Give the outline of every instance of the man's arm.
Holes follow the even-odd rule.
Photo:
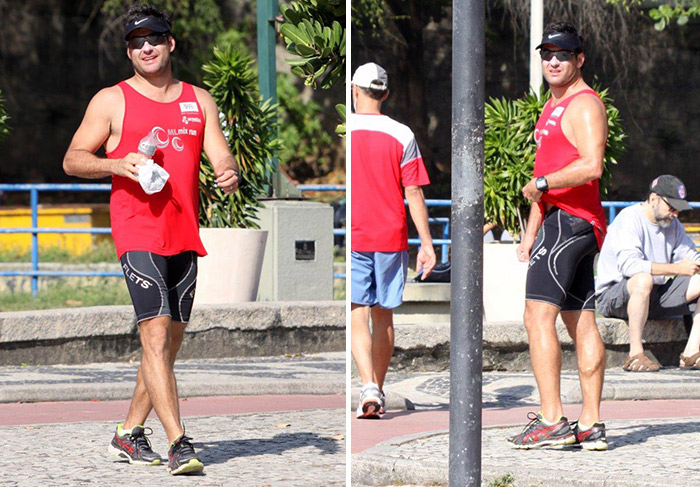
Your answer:
[[[542,223],[542,214],[538,203],[532,203],[530,213],[525,231],[525,235],[523,235],[522,239],[516,250],[518,260],[522,262],[527,262],[530,258],[530,252],[535,241],[537,234]]]
[[[123,96],[117,87],[103,89],[97,93],[90,102],[83,119],[72,140],[63,160],[63,169],[68,175],[91,179],[97,179],[117,175],[138,181],[138,166],[144,164],[143,156],[131,152],[123,159],[111,159],[97,157],[95,153],[105,142],[111,134],[112,120],[114,113],[114,107],[124,103]]]
[[[239,166],[232,154],[222,130],[219,121],[219,111],[212,97],[206,90],[196,87],[195,90],[198,101],[204,112],[205,117],[204,150],[215,171],[217,184],[226,194],[230,194],[234,192],[238,189],[239,179]],[[230,130],[235,129],[230,126]]]
[[[580,157],[571,163],[557,171],[545,176],[549,189],[567,188],[579,186],[602,176],[604,155],[607,139],[607,116],[603,104],[595,96],[584,94],[573,100],[565,112],[562,121],[562,128],[579,152]],[[524,196],[534,202],[538,202],[543,194],[535,188],[535,177],[523,189]],[[572,136],[568,136],[569,130]]]
[[[408,203],[409,211],[421,241],[421,246],[417,258],[416,272],[424,271],[420,280],[423,280],[429,276],[436,264],[436,256],[433,248],[431,235],[429,230],[428,213],[422,190],[420,186],[407,186],[405,189],[405,196]]]

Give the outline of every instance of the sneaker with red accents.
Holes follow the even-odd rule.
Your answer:
[[[595,423],[588,428],[584,429],[581,428],[578,422],[575,422],[571,424],[576,440],[574,444],[586,450],[603,451],[608,449],[608,445],[606,437],[605,424],[600,422]]]
[[[119,458],[128,460],[130,464],[143,465],[160,465],[162,462],[162,458],[152,450],[147,435],[152,434],[152,430],[139,425],[134,427],[129,431],[122,430],[122,425],[120,424],[117,429],[108,449],[109,453]]]
[[[197,456],[192,443],[192,439],[183,433],[171,444],[168,454],[168,472],[173,475],[198,473],[203,471],[204,466]]]
[[[508,439],[512,447],[520,449],[529,449],[538,448],[546,446],[553,447],[575,444],[576,438],[566,417],[561,417],[555,424],[547,424],[541,414],[530,412],[528,416],[529,422],[520,434],[514,436]]]

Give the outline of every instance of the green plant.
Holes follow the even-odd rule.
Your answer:
[[[306,85],[327,89],[344,80],[346,68],[346,34],[345,23],[346,5],[344,0],[309,0],[305,1],[293,1],[288,5],[279,7],[285,22],[280,26],[280,32],[284,39],[288,51],[298,57],[285,60],[292,66],[292,73],[303,78]],[[335,131],[343,137],[345,133],[345,108],[343,104],[337,104],[336,109],[342,118],[341,123]]]
[[[513,487],[515,479],[512,474],[508,473],[502,476],[495,479],[489,484],[489,487]]]
[[[6,137],[9,133],[10,129],[8,121],[10,117],[8,115],[4,105],[4,101],[2,96],[2,92],[0,90],[0,140]]]
[[[686,25],[692,17],[700,17],[700,0],[682,0],[668,3],[662,3],[652,8],[648,9],[648,16],[655,21],[654,28],[658,31],[662,31],[674,21],[680,26]],[[633,7],[637,7],[642,14],[646,10],[641,7],[648,3],[641,0],[605,0],[608,4],[621,5],[629,10]]]
[[[521,229],[521,220],[530,205],[520,191],[530,180],[533,172],[536,146],[533,140],[534,127],[545,103],[550,98],[550,91],[543,88],[539,98],[532,92],[517,100],[497,99],[491,98],[485,107],[484,165],[484,195],[485,217],[488,222],[495,223],[513,235],[518,235]],[[601,196],[605,195],[611,180],[610,165],[617,164],[618,159],[625,149],[624,144],[625,136],[619,112],[608,95],[608,89],[602,90],[597,86],[593,86],[606,106],[609,133],[604,162],[604,173],[600,182]]]
[[[250,56],[230,46],[223,50],[213,48],[213,59],[202,67],[204,73],[204,82],[219,108],[221,121],[229,146],[240,167],[240,177],[239,190],[230,196],[214,185],[216,177],[211,164],[202,164],[200,172],[200,225],[207,227],[220,227],[257,228],[257,211],[262,205],[258,199],[266,194],[266,187],[270,184],[269,177],[272,169],[269,160],[275,157],[280,147],[280,141],[276,134],[275,106],[261,100],[257,85],[257,77]]]

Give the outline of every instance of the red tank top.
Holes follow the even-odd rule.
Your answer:
[[[121,158],[132,152],[136,152],[140,140],[151,131],[157,136],[158,144],[153,160],[167,171],[170,176],[163,189],[157,193],[147,196],[138,182],[119,176],[113,176],[110,203],[112,234],[119,257],[128,251],[148,251],[165,256],[174,255],[191,250],[202,256],[207,255],[199,236],[198,214],[199,194],[199,170],[204,131],[204,117],[191,85],[182,82],[182,92],[178,99],[169,103],[163,103],[152,100],[139,93],[123,80],[119,85],[125,97],[125,110],[121,138],[117,147],[106,155],[111,159]]]
[[[590,93],[598,96],[594,90],[587,89],[573,94],[559,103],[556,107],[552,106],[551,100],[547,102],[537,122],[534,135],[537,146],[534,170],[534,177],[546,176],[568,165],[580,157],[578,150],[571,144],[564,134],[560,124],[564,113],[570,103],[576,96],[586,93]],[[599,188],[599,178],[576,187],[568,188],[552,189],[543,194],[540,204],[540,208],[544,216],[543,202],[550,203],[575,216],[584,219],[593,225],[599,248],[601,247],[606,231],[606,223],[605,216],[601,203]]]

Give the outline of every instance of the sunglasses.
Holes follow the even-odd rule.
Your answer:
[[[540,49],[540,55],[543,61],[551,61],[553,57],[556,57],[558,61],[563,62],[570,61],[575,56],[575,52],[570,50],[564,50],[552,51],[544,49]]]
[[[680,211],[678,210],[672,206],[666,198],[662,196],[660,196],[660,199],[664,201],[669,208],[670,211],[673,212],[677,213]]]
[[[155,33],[144,36],[136,36],[129,38],[127,42],[130,49],[141,49],[147,41],[151,46],[157,46],[166,43],[168,35],[167,33]]]

